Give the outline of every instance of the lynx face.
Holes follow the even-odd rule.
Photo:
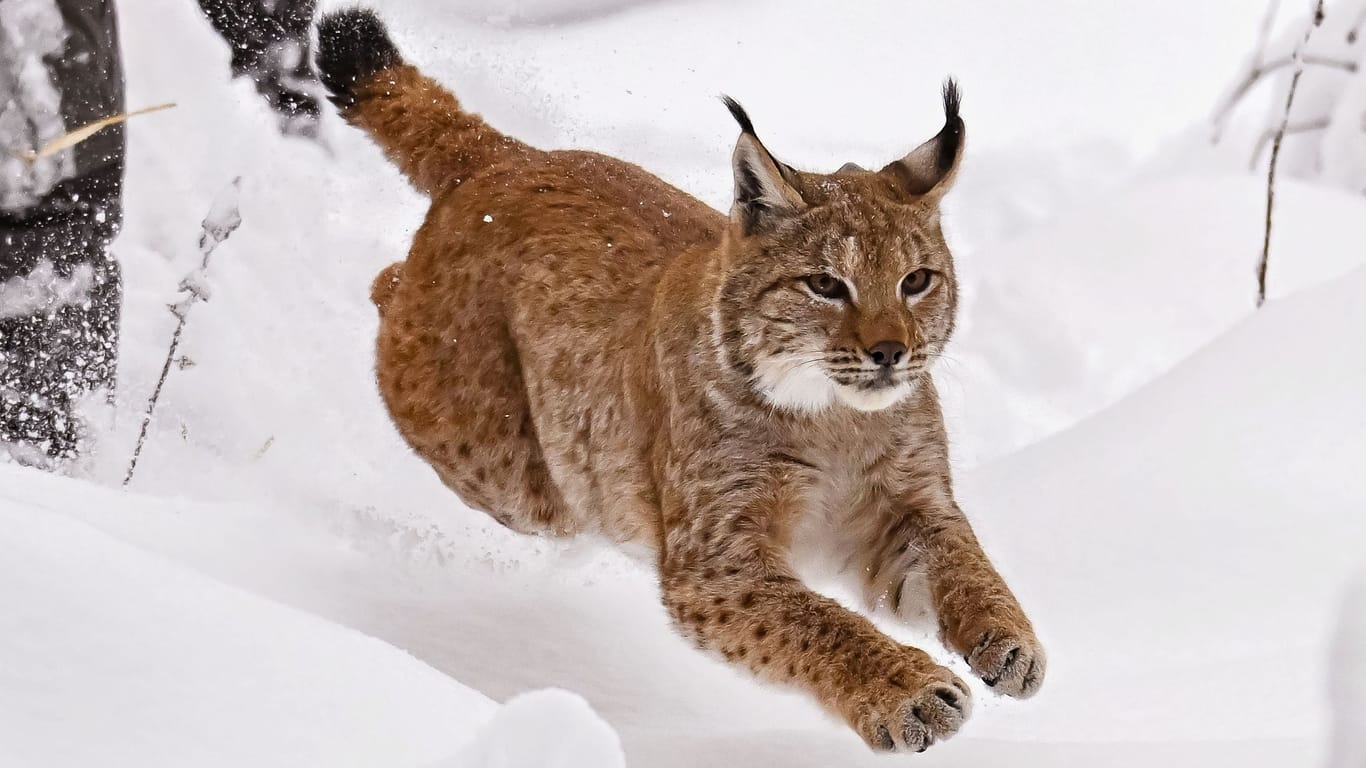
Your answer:
[[[848,166],[831,175],[801,173],[773,159],[755,136],[743,111],[731,106],[744,130],[735,153],[736,197],[730,243],[730,267],[719,294],[715,320],[728,363],[747,374],[756,391],[778,408],[811,412],[841,405],[865,411],[883,410],[906,396],[943,349],[952,331],[957,297],[952,258],[939,225],[938,202],[950,183],[963,147],[963,127],[957,115],[956,93],[945,92],[948,122],[941,133],[906,157],[875,173]]]

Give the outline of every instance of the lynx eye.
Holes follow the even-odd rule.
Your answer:
[[[926,292],[933,284],[934,272],[927,269],[918,269],[905,276],[901,283],[901,290],[904,296],[913,297]]]
[[[812,292],[821,297],[834,300],[843,300],[849,297],[848,287],[842,280],[826,273],[816,273],[805,277],[806,284]]]

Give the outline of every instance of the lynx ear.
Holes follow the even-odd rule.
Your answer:
[[[740,225],[744,234],[748,235],[784,215],[790,215],[805,208],[806,204],[797,188],[796,172],[773,157],[758,139],[749,117],[739,103],[727,96],[722,99],[742,129],[733,154],[734,196],[731,219]]]
[[[951,187],[960,163],[965,143],[965,125],[959,114],[961,94],[955,81],[949,78],[942,89],[946,121],[944,126],[937,135],[918,147],[905,157],[884,167],[879,173],[890,178],[905,194],[937,201]]]

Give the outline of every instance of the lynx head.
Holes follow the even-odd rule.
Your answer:
[[[725,362],[748,375],[752,384],[771,404],[788,410],[813,412],[843,405],[865,411],[885,409],[907,395],[944,347],[953,328],[957,293],[952,259],[939,224],[939,203],[953,181],[963,153],[965,129],[959,114],[959,91],[951,79],[942,90],[947,123],[935,137],[877,172],[849,164],[832,174],[803,173],[775,159],[759,140],[746,113],[734,100],[725,100],[743,130],[733,155],[735,196],[726,248],[727,262],[714,314]]]

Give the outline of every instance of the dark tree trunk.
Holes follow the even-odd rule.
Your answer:
[[[70,297],[52,297],[20,314],[0,306],[0,442],[18,444],[57,460],[75,455],[82,428],[72,408],[86,393],[114,387],[121,299],[120,271],[109,248],[121,224],[125,141],[123,127],[115,125],[75,147],[75,176],[64,180],[33,205],[21,211],[0,212],[0,284],[24,280],[42,266],[57,277],[85,287]],[[112,0],[57,0],[68,34],[61,57],[48,62],[52,80],[61,95],[61,113],[68,130],[124,111],[124,86]]]

